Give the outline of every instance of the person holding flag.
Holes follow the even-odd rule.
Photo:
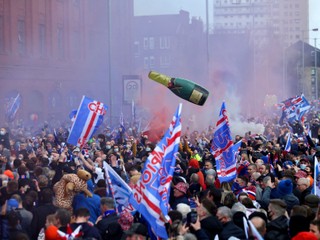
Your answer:
[[[212,142],[211,151],[214,156],[216,160],[216,164],[218,177],[220,182],[228,182],[235,179],[237,174],[235,153],[239,148],[241,144],[239,142],[234,146],[231,135],[231,132],[229,126],[229,121],[225,104],[223,101],[221,108],[218,121],[217,120],[215,131],[214,129]]]

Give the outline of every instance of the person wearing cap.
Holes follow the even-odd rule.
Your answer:
[[[176,210],[178,204],[180,203],[184,203],[188,205],[190,205],[190,203],[187,196],[187,193],[189,185],[187,183],[183,182],[178,182],[177,184],[173,186],[173,197],[171,198],[170,205],[173,210]]]
[[[24,208],[23,205],[21,196],[19,194],[16,194],[12,195],[11,199],[15,199],[18,203],[18,208],[17,206],[16,211],[20,213],[21,219],[20,224],[23,231],[28,232],[30,228],[30,226],[33,216],[32,212],[29,211]]]
[[[304,200],[304,205],[305,205],[311,208],[312,212],[315,214],[317,214],[318,210],[318,207],[320,203],[320,197],[316,195],[312,194],[310,194],[306,196]]]
[[[267,232],[265,236],[265,240],[286,239],[290,240],[288,233],[288,218],[286,217],[286,213],[287,205],[283,200],[277,199],[271,199],[268,208],[268,214],[270,221],[267,225]]]
[[[148,234],[148,230],[146,226],[144,224],[140,223],[133,223],[129,230],[128,230],[124,232],[126,235],[126,240],[143,240],[147,239]]]

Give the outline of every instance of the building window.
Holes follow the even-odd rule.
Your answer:
[[[18,20],[18,48],[19,54],[24,55],[25,55],[26,51],[26,39],[25,34],[26,36],[25,29],[25,21],[23,20]]]
[[[4,19],[2,15],[0,15],[0,53],[3,53],[4,51]]]
[[[155,65],[155,60],[154,56],[150,56],[149,65],[150,63],[150,68],[154,67]]]
[[[170,38],[168,37],[160,37],[160,49],[170,49]]]
[[[46,55],[46,29],[45,24],[40,24],[39,27],[39,44],[40,42],[39,46],[40,54],[41,57],[45,57]]]
[[[148,57],[144,57],[144,68],[147,69],[149,68],[149,61]]]
[[[135,56],[139,56],[140,52],[140,46],[139,41],[135,41],[134,44],[134,54]]]
[[[160,66],[162,67],[166,67],[170,66],[170,57],[168,56],[161,56],[160,59]]]
[[[58,56],[60,59],[64,58],[64,49],[63,34],[64,34],[63,29],[62,27],[58,27],[57,30],[57,38],[58,52]]]
[[[150,49],[154,49],[155,44],[154,37],[150,37],[149,40],[149,47]]]
[[[146,36],[144,39],[144,49],[148,49],[149,44],[149,40]]]

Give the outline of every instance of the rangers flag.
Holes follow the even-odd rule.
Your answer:
[[[67,141],[70,144],[77,146],[81,148],[86,144],[101,124],[103,122],[103,118],[107,110],[107,106],[100,102],[89,98],[85,96],[83,96],[79,107],[77,111],[76,116],[73,122]]]

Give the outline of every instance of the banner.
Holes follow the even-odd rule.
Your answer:
[[[133,205],[135,209],[139,211],[147,221],[151,225],[156,236],[166,239],[168,238],[165,226],[165,219],[169,220],[168,212],[169,210],[169,202],[170,186],[172,179],[176,161],[176,154],[179,148],[181,132],[181,112],[182,104],[180,104],[173,118],[169,128],[163,137],[152,152],[147,159],[140,179],[132,191],[129,202]]]

